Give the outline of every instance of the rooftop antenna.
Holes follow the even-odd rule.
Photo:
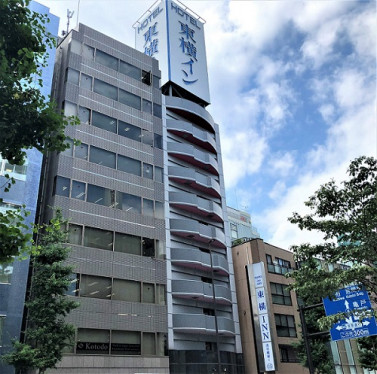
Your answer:
[[[67,34],[69,33],[69,29],[70,19],[73,17],[74,11],[69,11],[71,10],[67,9]]]

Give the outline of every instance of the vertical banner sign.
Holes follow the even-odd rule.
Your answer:
[[[161,84],[171,81],[208,103],[210,102],[204,34],[204,21],[180,3],[176,3],[170,0],[164,0],[152,6],[134,25],[136,36],[136,49],[152,57],[158,59],[162,75]]]
[[[275,367],[273,347],[271,334],[270,327],[268,304],[266,288],[264,277],[264,264],[262,262],[254,264],[247,266],[252,268],[253,279],[256,301],[256,306],[253,302],[253,311],[259,321],[260,334],[260,338],[262,345],[264,363],[265,369],[264,371],[274,371]]]

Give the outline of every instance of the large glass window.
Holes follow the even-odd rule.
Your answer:
[[[54,194],[66,197],[69,197],[70,185],[70,179],[64,177],[58,176],[56,176],[55,181],[55,183]]]
[[[94,79],[94,87],[93,91],[99,94],[114,100],[118,100],[118,88],[107,83],[97,79]]]
[[[119,102],[136,109],[141,110],[141,98],[138,96],[129,92],[119,89]]]
[[[143,215],[149,216],[152,217],[154,216],[154,204],[153,200],[145,199],[143,199]]]
[[[143,176],[144,178],[153,179],[153,166],[149,164],[145,163],[143,163]]]
[[[147,283],[143,283],[143,291],[142,302],[145,303],[154,303],[155,301],[155,291],[154,284]]]
[[[100,113],[93,110],[92,115],[92,125],[99,128],[115,133],[117,132],[117,123],[116,119]]]
[[[68,235],[68,240],[70,244],[82,245],[82,233],[83,229],[82,226],[73,224],[69,224]]]
[[[81,123],[85,124],[89,124],[90,122],[90,110],[88,108],[82,107],[80,105],[79,109],[78,116]]]
[[[79,83],[79,78],[80,74],[79,71],[69,68],[67,70],[67,81],[76,85],[80,84]]]
[[[88,275],[82,274],[80,282],[80,296],[83,297],[95,298],[106,299],[111,300],[111,278]]]
[[[108,250],[112,250],[113,246],[113,232],[105,230],[103,230],[95,228],[86,227],[85,229],[84,236],[84,246],[102,249]]]
[[[161,149],[163,148],[162,140],[162,136],[158,134],[155,133],[154,136],[154,147]]]
[[[115,279],[113,281],[113,293],[112,300],[119,300],[131,302],[141,302],[141,286],[140,282],[133,281],[129,280]]]
[[[164,219],[164,204],[160,202],[156,201],[155,202],[155,218],[162,219]]]
[[[83,143],[79,144],[81,145],[76,145],[75,148],[75,157],[78,158],[86,160],[88,159],[88,145]]]
[[[71,156],[72,158],[73,154],[73,140],[71,139],[66,139],[64,143],[69,145],[69,148],[66,149],[62,152],[60,153],[66,156]]]
[[[295,337],[297,336],[296,331],[294,316],[291,315],[275,314],[275,319],[277,335],[279,337]]]
[[[82,73],[81,76],[81,80],[80,87],[85,89],[92,90],[92,77]]]
[[[140,80],[141,78],[141,69],[134,66],[130,64],[123,61],[120,61],[120,66],[119,71],[124,74],[135,79]]]
[[[85,44],[83,44],[82,49],[82,56],[85,58],[92,60],[94,60],[94,48],[89,46]]]
[[[141,141],[141,129],[138,127],[127,123],[122,121],[119,121],[118,128],[118,134],[120,135],[139,142]]]
[[[108,54],[97,49],[96,54],[96,62],[115,70],[118,70],[118,59]]]
[[[82,354],[109,354],[110,338],[110,330],[90,329],[83,329],[79,328],[77,333],[77,337],[76,352]]]
[[[163,169],[159,167],[156,167],[155,165],[155,181],[163,183]]]
[[[92,146],[91,145],[90,152],[90,156],[89,161],[94,163],[116,169],[115,168],[116,162],[116,157],[115,153],[111,152]]]
[[[160,87],[160,78],[154,75],[153,76],[153,87],[159,89]]]
[[[109,189],[104,188],[99,186],[88,184],[87,197],[87,201],[96,204],[110,207],[114,207],[115,202],[114,199],[115,192]]]
[[[67,117],[72,116],[76,116],[77,114],[77,105],[67,101],[64,101],[63,103],[64,115]]]
[[[117,169],[121,171],[136,175],[141,176],[141,162],[137,160],[125,156],[119,155],[118,156],[118,165]]]
[[[142,130],[142,134],[141,138],[143,143],[150,146],[153,146],[154,134],[151,132],[147,130]]]
[[[288,285],[280,284],[271,282],[270,285],[271,289],[272,301],[274,304],[285,305],[292,305],[292,302],[290,292],[288,288]]]
[[[152,102],[148,100],[144,99],[142,101],[142,111],[147,113],[152,114]]]
[[[115,233],[115,243],[114,250],[118,252],[128,253],[130,254],[141,255],[141,237],[130,235],[129,234]]]
[[[73,180],[72,182],[71,197],[77,199],[85,201],[85,193],[86,185],[85,183]]]
[[[159,118],[162,118],[162,109],[161,105],[154,103],[153,104],[153,115]]]
[[[126,193],[119,193],[118,196],[117,200],[119,203],[118,208],[119,208],[128,212],[132,212],[136,213],[141,214],[141,197]]]
[[[111,354],[116,355],[141,355],[141,345],[140,332],[134,331],[119,331],[113,330],[111,336]]]
[[[142,255],[148,257],[154,257],[155,255],[155,248],[154,239],[144,238],[143,237],[142,244]]]

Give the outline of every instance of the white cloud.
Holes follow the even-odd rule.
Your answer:
[[[291,171],[295,168],[295,160],[294,156],[292,152],[276,152],[278,153],[272,155],[268,161],[268,165],[269,173],[274,175],[278,177],[284,177],[288,176]]]

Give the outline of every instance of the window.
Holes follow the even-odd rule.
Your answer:
[[[295,363],[299,362],[296,352],[292,346],[286,345],[279,345],[280,357],[280,361],[286,363]]]
[[[120,135],[136,141],[141,142],[141,130],[140,128],[130,124],[124,122],[119,120],[118,129],[118,134]]]
[[[89,124],[90,122],[90,110],[88,108],[80,107],[79,108],[78,116],[81,123],[85,124]]]
[[[143,199],[143,215],[149,216],[152,217],[154,216],[154,204],[153,200],[145,199]]]
[[[141,336],[140,338],[141,333],[136,331],[115,331],[117,330],[111,332],[111,354],[116,355],[141,355]]]
[[[90,329],[83,329],[79,328],[77,334],[76,353],[91,354],[98,354],[102,355],[105,354],[109,354],[110,338],[110,330]]]
[[[153,104],[153,115],[159,118],[162,118],[162,109],[161,105],[154,103]]]
[[[109,207],[114,207],[115,205],[115,193],[113,190],[107,189],[102,187],[89,184],[88,183],[87,198],[87,202],[91,202],[92,203]]]
[[[153,76],[153,87],[159,89],[160,87],[160,78],[154,75]]]
[[[113,291],[112,289],[113,294],[112,299],[114,300],[118,300],[132,302],[141,302],[141,283],[139,282],[128,280],[118,279],[114,279],[113,282]]]
[[[272,299],[273,304],[286,305],[292,305],[292,302],[290,292],[287,285],[270,282],[271,291]]]
[[[11,278],[13,271],[13,265],[0,264],[0,283],[10,283]],[[0,339],[1,337],[1,331],[0,333]]]
[[[145,99],[143,99],[142,102],[142,111],[147,113],[152,114],[152,102]]]
[[[77,199],[85,201],[85,197],[86,197],[85,193],[86,185],[85,183],[73,180],[72,182],[71,197]]]
[[[123,61],[120,61],[120,65],[119,69],[120,73],[124,74],[130,77],[135,79],[140,80],[141,76],[141,69],[134,66],[130,64]]]
[[[119,89],[119,102],[136,109],[141,110],[141,98],[138,96],[126,91]]]
[[[155,250],[154,239],[144,238],[143,237],[142,244],[142,255],[148,257],[154,257],[155,255]]]
[[[3,344],[3,335],[5,320],[6,316],[4,315],[0,315],[0,348]]]
[[[203,314],[206,315],[211,316],[215,316],[215,313],[214,309],[208,308],[203,308]]]
[[[153,179],[153,166],[149,164],[145,163],[143,163],[143,176],[144,178]]]
[[[136,175],[141,176],[141,162],[137,160],[127,157],[126,156],[118,155],[118,165],[117,169],[124,172]]]
[[[142,70],[142,75],[141,77],[142,83],[149,85],[151,85],[152,77],[151,73],[147,71]]]
[[[117,123],[116,119],[100,113],[93,110],[92,115],[92,125],[99,128],[115,133],[117,133]]]
[[[81,80],[80,87],[85,89],[92,90],[92,77],[82,73],[81,76]]]
[[[158,134],[154,134],[154,147],[161,149],[162,149],[163,145],[162,144],[162,136]]]
[[[141,214],[141,197],[130,194],[124,193],[120,193],[119,191],[118,195],[117,200],[119,204],[117,207],[128,212],[136,213]]]
[[[155,181],[163,183],[163,169],[159,167],[155,166]]]
[[[61,152],[62,155],[63,153],[63,155],[72,157],[73,155],[73,149],[74,145],[73,144],[73,140],[71,139],[66,139],[65,144],[69,145],[69,148],[68,148]]]
[[[146,130],[142,130],[142,136],[141,136],[143,144],[150,145],[148,146],[153,146],[154,135],[153,133]]]
[[[161,202],[155,201],[155,218],[162,219],[164,219],[164,204]]]
[[[96,54],[96,62],[115,70],[118,70],[118,59],[108,54],[97,49]]]
[[[67,70],[67,75],[66,77],[68,82],[72,83],[76,85],[79,85],[79,78],[80,74],[79,71],[69,68]]]
[[[70,185],[70,179],[64,177],[58,176],[55,177],[55,182],[54,186],[53,195],[58,195],[66,197],[69,197]]]
[[[141,255],[141,237],[130,235],[129,234],[115,233],[115,240],[114,251],[125,253],[133,254],[137,255]]]
[[[118,91],[117,87],[114,86],[100,80],[96,79],[94,79],[94,87],[93,91],[110,99],[117,100],[118,100]]]
[[[147,283],[143,283],[142,301],[144,303],[155,303],[155,291],[154,284]]]
[[[86,227],[84,233],[84,246],[102,249],[107,250],[112,250],[113,244],[113,233],[114,232],[105,230],[94,228]]]
[[[77,114],[77,105],[67,101],[64,101],[63,103],[64,115],[67,117],[72,116],[76,116]]]
[[[13,165],[8,162],[8,160],[0,158],[0,175],[3,175],[8,174],[9,176],[19,180],[26,180],[27,166],[28,162],[26,158],[24,165]]]
[[[146,355],[156,355],[156,350],[155,333],[151,333],[143,332],[143,354]]]
[[[88,145],[83,143],[79,144],[81,145],[76,145],[75,148],[75,157],[78,158],[86,160],[88,159]]]
[[[94,60],[94,48],[89,46],[85,44],[83,44],[82,49],[82,57],[92,60]]]
[[[279,337],[295,337],[297,336],[296,331],[294,316],[291,315],[275,314],[275,319],[277,335]]]
[[[115,168],[116,160],[115,156],[116,157],[115,153],[111,152],[92,146],[91,145],[90,152],[90,156],[89,161],[94,163],[116,169]]]
[[[111,299],[111,278],[88,275],[82,274],[80,282],[80,296],[83,297],[95,298],[106,299]]]
[[[290,271],[291,267],[291,265],[289,261],[276,257],[274,261],[272,260],[272,256],[267,254],[266,253],[267,267],[269,272],[272,273],[279,274],[283,274],[283,275]]]
[[[83,229],[82,226],[77,225],[73,224],[69,224],[68,235],[68,240],[70,244],[82,245],[82,233]]]

